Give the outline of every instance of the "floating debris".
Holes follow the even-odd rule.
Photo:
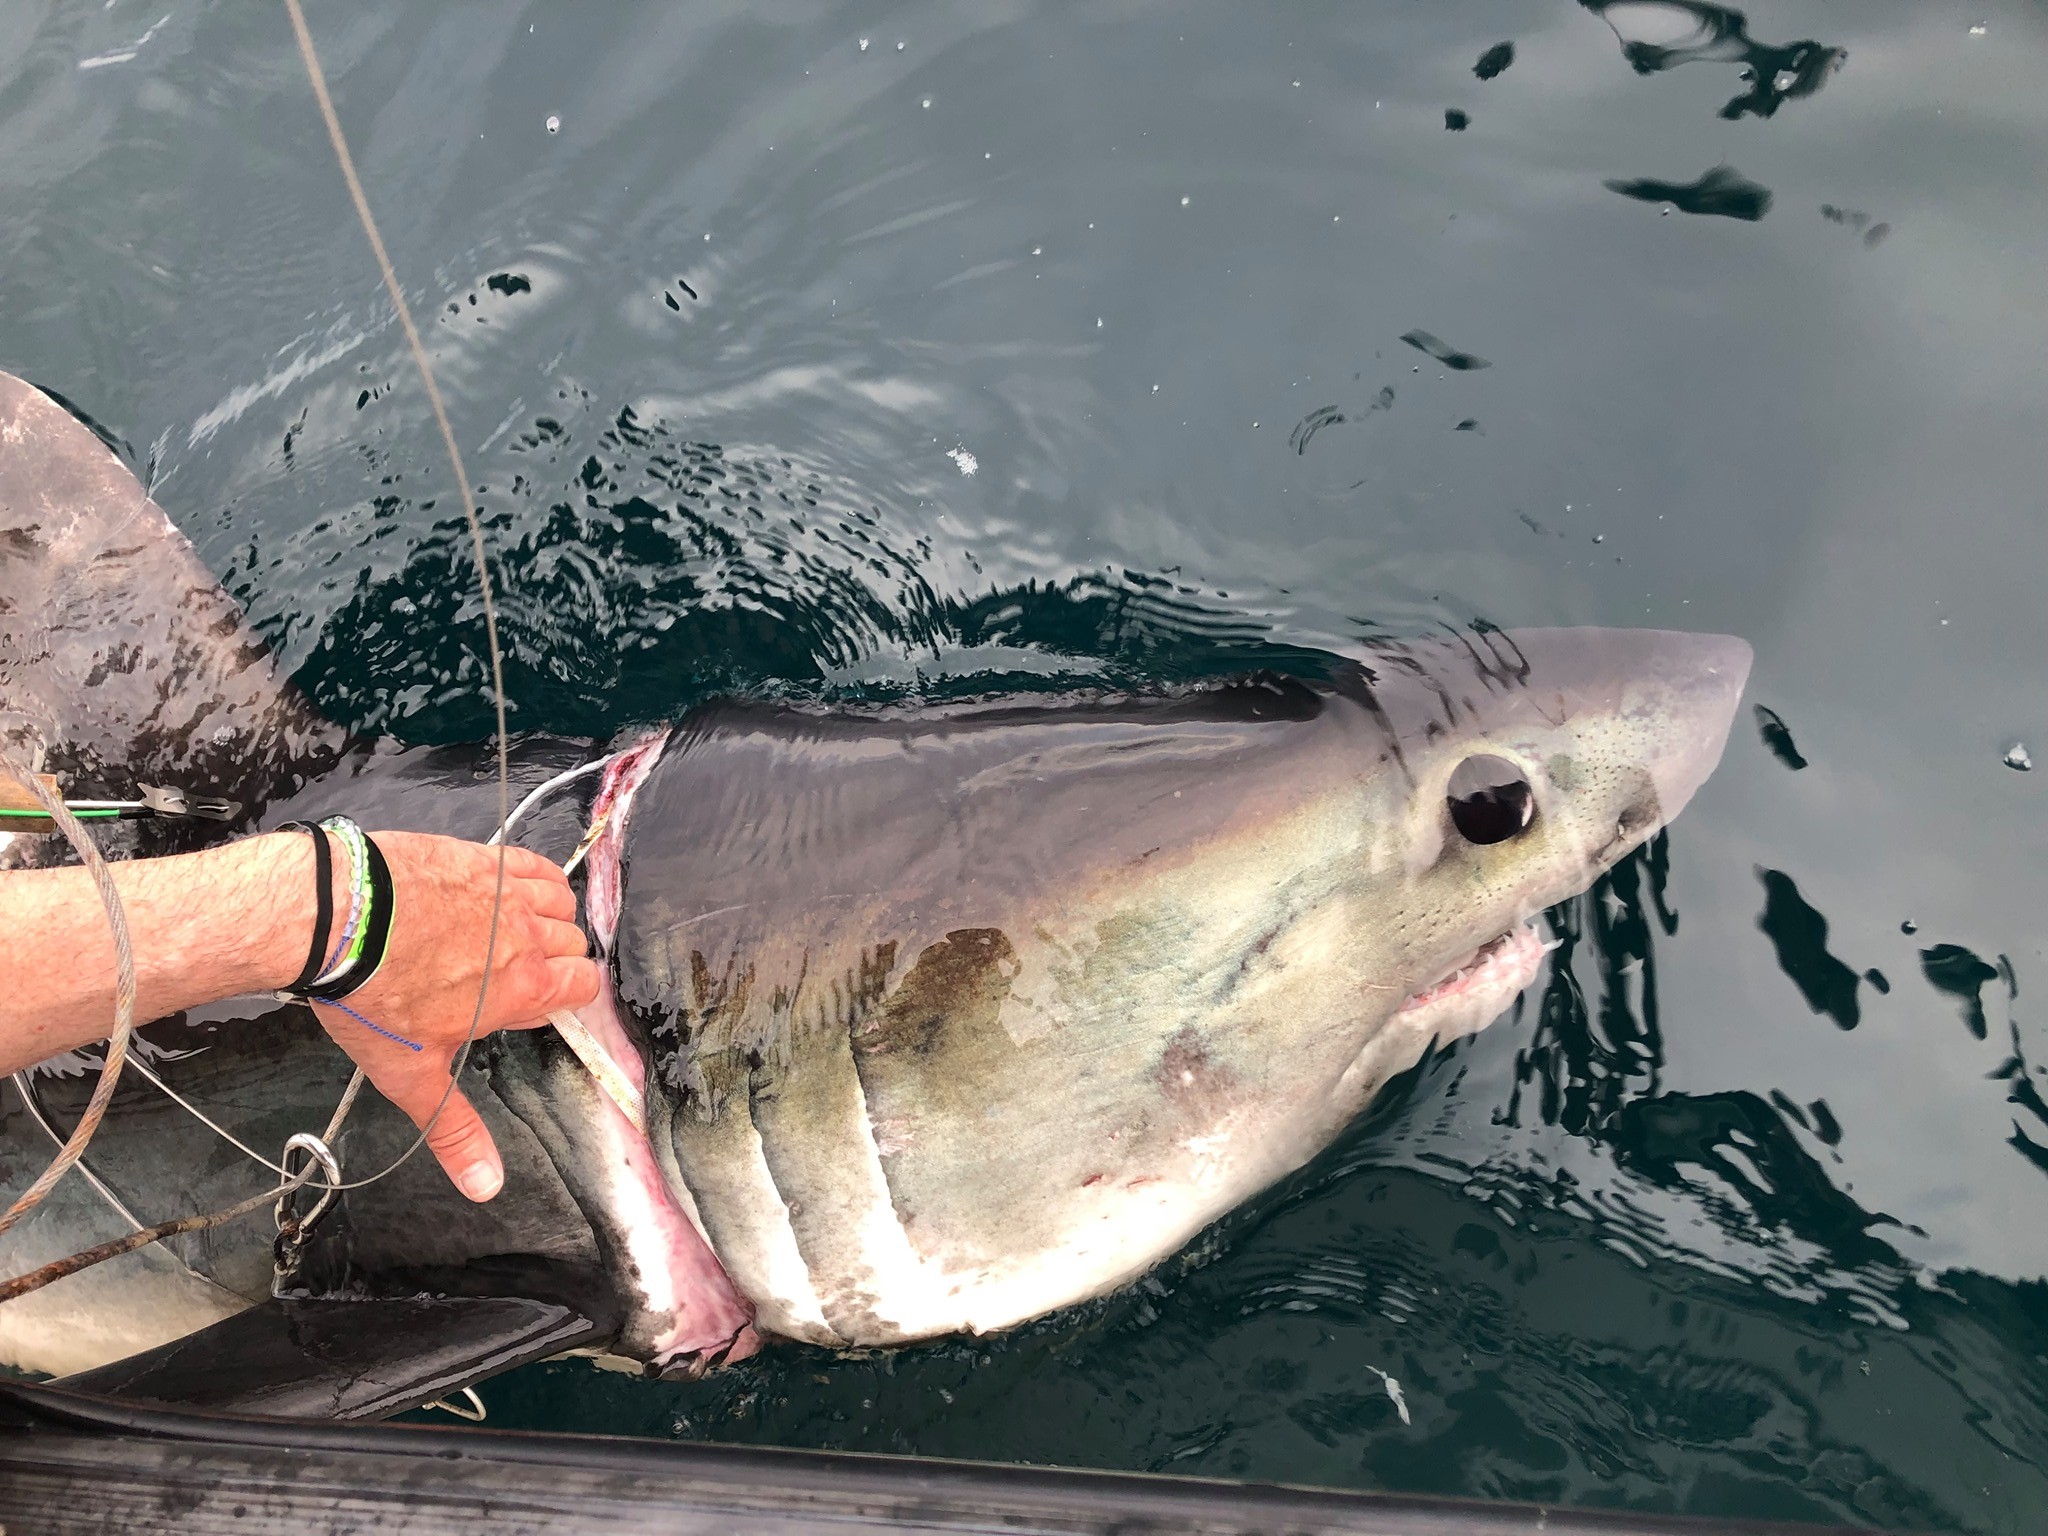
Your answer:
[[[1473,72],[1481,81],[1494,79],[1512,65],[1515,58],[1515,47],[1512,41],[1503,41],[1486,50],[1473,67]]]
[[[1445,126],[1447,130],[1456,132],[1463,131],[1469,126],[1470,118],[1468,113],[1459,109],[1445,109]]]
[[[1771,206],[1772,194],[1768,189],[1744,177],[1729,165],[1720,165],[1708,171],[1692,183],[1674,183],[1645,179],[1604,181],[1608,189],[1635,200],[1668,204],[1686,213],[1729,217],[1755,222],[1765,216]]]
[[[2002,760],[2005,766],[2021,772],[2032,771],[2033,761],[2024,743],[2016,742],[2004,752]]]
[[[1412,1425],[1412,1420],[1399,1381],[1390,1374],[1376,1367],[1368,1365],[1364,1367],[1381,1378],[1386,1394],[1392,1403],[1403,1425]]]
[[[1469,371],[1491,367],[1489,360],[1456,349],[1430,333],[1417,329],[1403,334],[1400,338],[1404,343],[1423,351],[1454,371]]]
[[[963,476],[973,476],[978,470],[978,459],[973,453],[959,446],[947,451],[947,457],[953,460]]]

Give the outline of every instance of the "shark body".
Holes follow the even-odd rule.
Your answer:
[[[657,1370],[697,1370],[778,1337],[859,1348],[1008,1327],[1123,1285],[1329,1143],[1391,1076],[1503,1012],[1543,963],[1535,922],[1669,822],[1717,763],[1750,662],[1741,640],[1664,632],[1561,630],[1451,635],[1374,646],[1309,680],[1263,675],[1168,694],[997,698],[939,708],[839,709],[738,702],[710,707],[617,753],[589,795],[558,800],[521,835],[559,857],[602,808],[585,894],[585,921],[612,981],[582,1021],[646,1100],[636,1125],[552,1035],[499,1035],[478,1051],[464,1083],[505,1152],[507,1187],[488,1207],[469,1207],[424,1159],[345,1199],[310,1251],[297,1298],[536,1298],[581,1322],[555,1334],[525,1313],[526,1354],[566,1344]],[[101,444],[46,397],[0,376],[0,728],[43,741],[72,773],[205,771],[252,802],[251,826],[340,809],[367,825],[489,835],[496,801],[478,753],[350,742],[298,702],[183,539]],[[121,1259],[0,1307],[0,1359],[61,1374],[154,1357],[157,1396],[183,1338],[273,1306],[268,1224],[255,1221]],[[264,1150],[325,1121],[348,1067],[299,1008],[233,1002],[151,1029],[156,1070]],[[262,1175],[145,1084],[124,1089],[87,1163],[143,1222],[247,1195]],[[10,1274],[121,1230],[122,1214],[77,1177],[0,1246]],[[511,1361],[505,1341],[437,1363],[424,1313],[376,1344],[394,1382],[377,1412]],[[50,1145],[26,1103],[0,1108],[0,1196],[32,1179]],[[359,1109],[340,1145],[347,1172],[379,1166],[409,1138],[394,1111]],[[595,755],[589,744],[525,738],[513,755],[522,786]],[[144,606],[150,663],[109,669],[105,617]],[[86,1079],[43,1072],[37,1106],[68,1127]]]

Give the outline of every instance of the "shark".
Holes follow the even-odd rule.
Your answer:
[[[459,1068],[506,1161],[502,1195],[471,1206],[423,1156],[337,1198],[286,1277],[262,1215],[153,1245],[0,1304],[0,1362],[144,1400],[340,1418],[391,1414],[523,1362],[576,1351],[643,1374],[697,1374],[783,1340],[848,1351],[1008,1329],[1124,1287],[1331,1143],[1391,1079],[1503,1014],[1544,968],[1543,911],[1578,893],[1676,817],[1718,764],[1752,659],[1742,639],[1658,630],[1478,628],[1372,641],[1293,676],[1266,671],[1147,691],[1086,690],[871,705],[729,698],[613,744],[522,734],[509,747],[515,793],[604,760],[519,825],[519,840],[559,858],[587,840],[580,913],[609,985],[576,1022],[638,1099],[624,1106],[554,1030],[493,1035]],[[88,422],[28,383],[0,375],[0,732],[87,791],[147,780],[214,786],[242,802],[236,824],[148,836],[230,836],[338,810],[366,825],[489,837],[499,805],[487,749],[360,740],[318,717],[187,541]],[[303,1007],[235,998],[152,1025],[83,1166],[0,1245],[12,1275],[143,1224],[244,1199],[273,1177],[250,1158],[326,1122],[350,1070]],[[91,1065],[74,1057],[26,1074],[0,1096],[0,1197],[24,1188],[84,1105]],[[410,1142],[411,1125],[368,1093],[334,1143],[346,1177],[386,1167]]]

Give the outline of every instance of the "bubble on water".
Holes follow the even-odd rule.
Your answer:
[[[558,115],[550,114],[545,121],[545,128],[550,135],[560,132],[561,120]]]
[[[1095,326],[1099,329],[1103,328],[1104,322],[1102,317],[1097,317],[1095,321]]]
[[[867,51],[870,45],[870,40],[864,37],[857,40],[859,51]]]
[[[905,41],[900,40],[895,43],[896,51],[901,52],[906,50],[907,45]]]
[[[1184,207],[1189,206],[1191,201],[1189,196],[1184,195],[1180,199],[1180,205]]]
[[[1604,535],[1600,534],[1596,534],[1592,536],[1592,542],[1596,544],[1600,544],[1604,542]]]
[[[2005,752],[2002,760],[2007,767],[2023,772],[2030,771],[2033,767],[2033,762],[2025,743],[2015,742]]]
[[[928,97],[922,99],[921,103],[921,107],[928,110],[932,104],[932,99]]]
[[[1158,393],[1161,387],[1157,382],[1151,385],[1151,393]]]

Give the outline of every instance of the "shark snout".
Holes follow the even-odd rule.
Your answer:
[[[1511,634],[1515,672],[1490,700],[1503,728],[1521,735],[1533,751],[1562,754],[1555,762],[1570,764],[1563,788],[1583,796],[1578,811],[1588,819],[1611,819],[1618,847],[1632,846],[1677,816],[1715,768],[1721,757],[1754,658],[1750,644],[1734,636],[1664,631],[1585,629],[1520,630]]]
[[[1733,636],[1653,633],[1645,634],[1671,653],[1657,672],[1664,729],[1656,733],[1645,764],[1656,789],[1659,821],[1667,822],[1679,813],[1720,761],[1754,658],[1750,644]]]

